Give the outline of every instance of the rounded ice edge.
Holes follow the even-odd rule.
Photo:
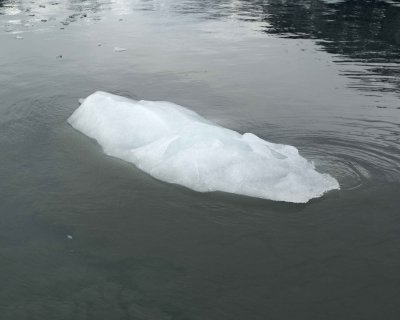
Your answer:
[[[341,189],[338,181],[328,174],[317,172],[313,164],[301,156],[296,148],[292,146],[268,142],[251,133],[241,134],[233,130],[222,127],[207,120],[195,112],[174,103],[161,101],[137,101],[105,92],[98,91],[81,100],[81,104],[67,120],[72,127],[98,142],[105,154],[133,163],[137,167],[157,179],[170,183],[178,184],[199,192],[220,191],[264,199],[297,203],[305,203],[314,198],[320,197],[328,191]]]

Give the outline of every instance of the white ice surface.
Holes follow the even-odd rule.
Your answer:
[[[96,140],[102,147],[106,154],[132,163],[152,176],[160,180],[181,185],[200,192],[220,191],[280,201],[303,203],[320,196],[330,190],[339,189],[339,183],[328,174],[322,174],[316,171],[313,164],[301,156],[294,146],[270,143],[250,133],[241,134],[210,122],[191,110],[169,102],[136,101],[104,92],[96,92],[85,99],[81,105],[71,116],[68,121],[75,129]]]

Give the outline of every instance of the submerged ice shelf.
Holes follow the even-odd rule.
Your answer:
[[[294,146],[270,143],[250,133],[241,134],[235,131],[216,125],[190,110],[169,102],[137,101],[103,92],[96,92],[84,99],[81,105],[71,116],[68,121],[75,129],[96,140],[102,147],[106,154],[133,163],[140,169],[160,180],[181,185],[200,192],[220,191],[280,201],[303,203],[320,196],[330,190],[339,189],[339,183],[328,174],[322,174],[316,171],[313,164],[301,156]]]

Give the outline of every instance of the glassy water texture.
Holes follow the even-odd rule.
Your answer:
[[[0,319],[357,319],[397,319],[400,312],[400,219],[399,215],[400,177],[400,59],[400,3],[396,1],[258,1],[230,0],[208,1],[193,0],[75,1],[0,1]],[[241,132],[252,132],[269,141],[294,145],[321,170],[337,178],[343,188],[305,205],[298,205],[254,199],[220,193],[204,194],[156,181],[127,163],[105,156],[96,144],[73,130],[65,121],[78,105],[78,100],[97,90],[103,90],[137,99],[172,101],[190,108],[212,121]]]

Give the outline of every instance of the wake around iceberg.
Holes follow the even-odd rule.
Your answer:
[[[314,198],[319,197],[327,191],[340,188],[338,182],[330,175],[317,172],[313,164],[301,156],[294,146],[271,143],[249,133],[241,134],[237,132],[217,125],[205,119],[193,111],[169,102],[137,101],[104,92],[96,92],[86,98],[80,106],[71,116],[68,121],[75,129],[96,140],[102,147],[106,154],[133,163],[140,169],[160,180],[181,185],[200,192],[220,191],[273,200],[300,203],[305,203]]]

